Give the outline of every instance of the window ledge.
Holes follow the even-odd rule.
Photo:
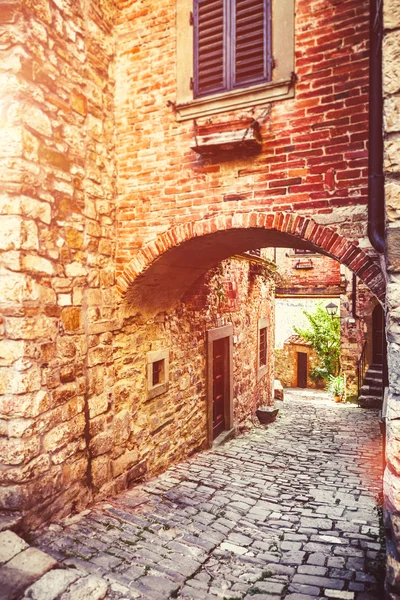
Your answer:
[[[208,127],[203,134],[201,128],[196,132],[195,142],[190,148],[202,156],[209,156],[220,155],[225,152],[240,152],[244,154],[255,154],[261,151],[262,145],[259,123],[255,121],[246,126],[242,123],[240,123],[241,128],[235,130],[233,123],[230,130],[226,131],[210,131]]]
[[[262,365],[264,366],[259,366],[257,372],[257,381],[261,380],[267,373],[268,370],[267,365]]]
[[[294,87],[292,78],[278,81],[250,88],[246,88],[204,98],[200,98],[184,103],[176,105],[177,120],[182,121],[190,119],[209,116],[230,110],[241,109],[258,105],[270,101],[281,100],[290,98],[294,96]]]
[[[169,385],[168,381],[164,383],[158,384],[152,388],[148,389],[147,400],[150,400],[168,391]]]

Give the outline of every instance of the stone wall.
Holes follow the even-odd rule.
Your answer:
[[[385,146],[385,157],[384,161],[387,234],[386,260],[388,280],[387,311],[387,327],[389,374],[389,391],[387,415],[387,427],[386,468],[384,480],[387,526],[392,539],[387,542],[388,553],[387,588],[389,598],[398,598],[400,591],[400,466],[399,461],[400,447],[399,443],[400,403],[399,317],[400,301],[400,223],[399,212],[400,186],[399,182],[400,170],[400,76],[400,6],[395,0],[385,0],[384,7],[383,76]]]
[[[1,3],[0,22],[3,31],[0,66],[0,163],[2,186],[0,197],[0,274],[3,292],[0,304],[0,458],[3,464],[0,492],[0,509],[25,512],[25,527],[86,506],[92,499],[114,493],[145,474],[154,473],[209,443],[206,433],[204,332],[209,328],[232,322],[234,329],[234,422],[239,428],[257,404],[270,402],[273,340],[269,342],[268,369],[264,379],[254,377],[256,354],[255,323],[261,315],[272,318],[269,283],[262,268],[252,269],[243,257],[209,275],[173,307],[146,320],[116,293],[115,277],[143,245],[176,224],[201,219],[207,222],[220,213],[228,220],[249,210],[306,213],[349,238],[368,246],[365,238],[368,2],[355,0],[321,7],[319,0],[297,2],[296,98],[263,107],[263,152],[256,157],[232,157],[227,160],[202,159],[190,149],[194,134],[194,122],[178,123],[172,107],[176,91],[175,1],[143,2],[100,0],[12,0]],[[170,385],[167,396],[147,403],[146,354],[166,347],[170,348]],[[370,263],[359,263],[357,253],[344,241],[339,254],[365,270],[372,281],[376,273]],[[246,123],[259,112],[247,110],[212,118],[212,124],[233,119]],[[151,293],[163,294],[160,282]],[[316,239],[325,233],[312,228]],[[212,246],[213,265],[219,261]],[[328,243],[336,244],[334,232]]]
[[[106,439],[106,446],[93,461],[94,485],[100,495],[108,495],[124,488],[132,479],[144,474],[152,475],[198,450],[209,446],[212,442],[208,435],[208,402],[206,385],[207,349],[207,330],[233,324],[233,425],[238,432],[254,414],[257,406],[272,403],[274,314],[273,309],[273,280],[255,272],[249,256],[231,258],[209,272],[188,290],[180,304],[175,310],[159,314],[149,321],[143,321],[135,314],[129,315],[129,307],[125,307],[126,312],[123,325],[115,335],[114,350],[116,383],[114,388],[116,413],[125,415],[125,438],[119,439],[119,424],[110,426],[110,414],[104,413],[90,423],[99,434],[93,440],[93,445]],[[169,388],[167,393],[149,400],[147,396],[146,353],[165,349],[169,350]],[[257,380],[257,323],[260,318],[268,318],[268,370],[262,379]],[[118,462],[119,453],[125,457]]]
[[[89,463],[90,457],[88,420],[110,403],[113,383],[111,333],[115,316],[114,277],[116,180],[114,159],[113,72],[114,45],[111,33],[112,2],[16,0],[2,3],[0,17],[3,35],[0,69],[1,104],[0,149],[2,188],[0,207],[2,297],[1,302],[0,387],[2,486],[0,490],[0,508],[29,511],[33,506],[43,520],[58,511],[69,512],[91,500]]]

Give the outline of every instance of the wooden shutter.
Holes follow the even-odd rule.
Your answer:
[[[234,29],[234,86],[236,87],[264,81],[268,79],[268,61],[269,13],[267,0],[235,0]]]
[[[270,80],[270,0],[194,0],[194,95],[200,97]]]
[[[226,79],[224,65],[225,30],[224,7],[224,0],[196,0],[194,5],[195,49],[195,95],[199,96],[216,92],[226,89]]]

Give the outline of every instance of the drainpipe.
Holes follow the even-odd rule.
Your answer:
[[[384,188],[383,163],[383,110],[382,87],[382,48],[383,26],[383,0],[370,0],[370,42],[369,85],[369,158],[368,169],[369,173],[368,206],[368,237],[373,247],[380,253],[384,252],[385,243],[384,239],[385,229]]]

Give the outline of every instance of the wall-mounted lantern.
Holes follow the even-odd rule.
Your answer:
[[[327,313],[333,319],[336,315],[338,310],[338,306],[332,302],[331,302],[325,306]]]

